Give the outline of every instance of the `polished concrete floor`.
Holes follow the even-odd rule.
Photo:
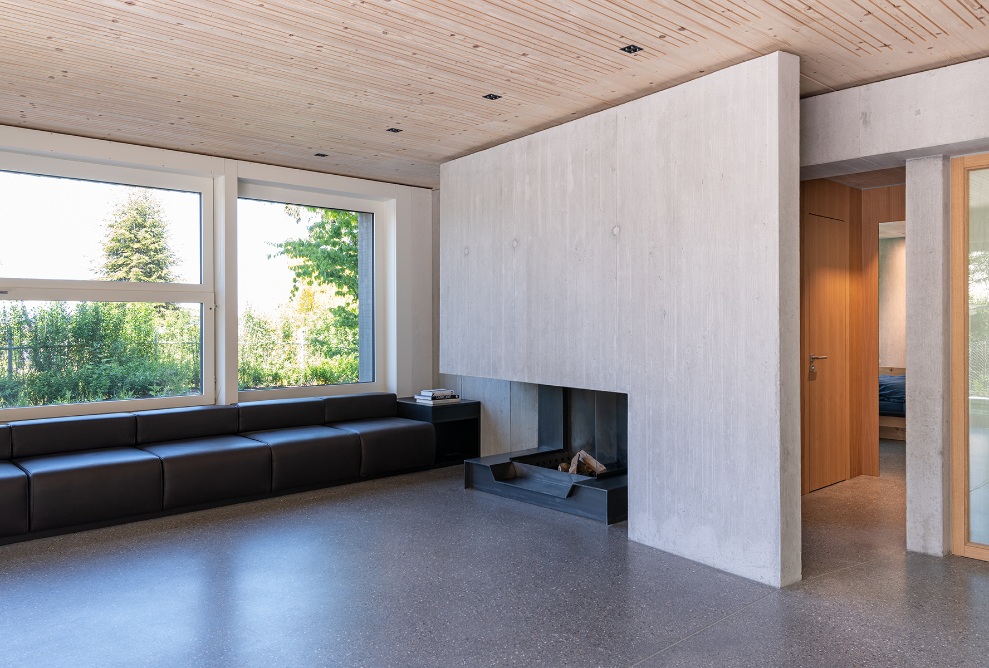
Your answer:
[[[989,564],[958,558],[939,559],[904,553],[904,485],[902,443],[883,443],[881,478],[856,478],[804,498],[804,581],[784,590],[772,589],[627,541],[624,524],[610,527],[462,488],[460,470],[451,468],[0,547],[0,666],[650,666],[986,666],[989,661]]]

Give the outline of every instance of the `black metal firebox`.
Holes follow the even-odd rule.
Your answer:
[[[627,395],[600,391],[540,385],[538,395],[538,449],[465,460],[465,487],[479,490],[610,523],[627,519]],[[604,472],[594,475],[577,474],[559,470],[560,464],[569,464],[579,451],[585,452],[607,468]]]

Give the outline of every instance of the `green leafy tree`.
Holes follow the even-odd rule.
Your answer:
[[[167,242],[167,228],[161,204],[150,191],[138,190],[132,192],[117,208],[108,224],[107,233],[103,243],[104,262],[101,268],[102,275],[109,280],[157,283],[172,282],[175,278],[173,268],[176,259]]]
[[[276,252],[272,255],[289,258],[293,279],[290,297],[297,301],[295,310],[283,310],[278,317],[281,329],[281,366],[286,376],[285,380],[295,384],[331,384],[356,382],[358,376],[359,328],[358,314],[359,300],[358,264],[359,250],[358,227],[359,217],[356,212],[286,204],[285,212],[298,223],[306,226],[307,236],[275,244]],[[248,364],[241,376],[242,384],[258,368],[257,364]],[[329,290],[331,305],[326,303],[323,289]],[[301,348],[296,341],[300,337],[306,340]],[[251,322],[251,327],[256,333],[258,322]],[[329,312],[331,318],[325,318],[322,314]]]
[[[336,295],[355,303],[358,299],[358,216],[356,212],[288,205],[285,212],[301,224],[307,218],[307,238],[291,239],[275,245],[278,250],[275,255],[283,255],[292,260],[293,281],[292,296],[296,294],[301,285],[333,286]]]

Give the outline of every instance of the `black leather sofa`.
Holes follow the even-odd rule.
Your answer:
[[[208,406],[11,422],[0,426],[0,543],[67,530],[176,512],[430,467],[435,459],[435,433],[432,424],[397,417],[396,395],[385,392],[338,396],[253,402],[234,406]]]

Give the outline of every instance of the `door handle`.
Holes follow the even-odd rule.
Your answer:
[[[809,356],[810,360],[810,364],[809,371],[812,373],[816,371],[815,364],[815,360],[824,360],[828,359],[828,355],[813,355],[813,354]]]

